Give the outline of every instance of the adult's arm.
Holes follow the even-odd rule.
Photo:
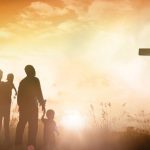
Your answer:
[[[18,89],[18,90],[17,103],[19,107],[21,105],[21,101],[22,93],[22,82],[20,82]]]
[[[13,88],[15,92],[15,95],[17,95],[17,90],[14,84],[13,83]]]
[[[43,97],[43,94],[41,89],[41,85],[39,80],[38,77],[36,82],[37,84],[36,90],[37,88],[37,93],[36,91],[38,102],[41,104],[39,105],[43,105],[41,106],[45,105],[45,101]]]

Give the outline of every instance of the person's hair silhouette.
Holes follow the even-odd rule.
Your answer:
[[[58,135],[59,134],[57,129],[56,124],[54,120],[55,113],[54,110],[50,109],[46,112],[46,117],[48,118],[44,118],[45,114],[43,114],[42,119],[42,121],[44,125],[44,133],[43,142],[43,146],[45,150],[52,150],[56,148],[55,135],[55,131]]]
[[[42,106],[42,110],[45,110],[45,102],[43,98],[43,94],[42,93],[39,79],[36,76],[35,78],[36,72],[33,66],[32,65],[28,65],[26,66],[25,67],[25,71],[27,76],[20,82],[18,90],[18,94],[17,101],[19,108],[19,121],[16,130],[16,137],[15,144],[17,145],[21,145],[22,143],[23,133],[25,126],[27,123],[28,121],[28,129],[29,127],[28,136],[28,145],[34,145],[32,146],[36,147],[36,138],[38,126],[38,103]]]
[[[53,120],[54,118],[55,113],[54,110],[50,109],[46,112],[46,115],[49,120]]]
[[[28,77],[34,77],[36,74],[35,69],[32,65],[28,65],[25,67],[25,71]]]
[[[7,75],[7,81],[12,82],[13,82],[14,78],[14,75],[11,73]]]

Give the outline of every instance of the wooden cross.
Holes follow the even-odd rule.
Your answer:
[[[139,48],[139,55],[146,56],[150,56],[150,48]]]

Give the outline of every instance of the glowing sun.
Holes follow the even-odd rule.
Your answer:
[[[68,114],[64,115],[61,121],[61,125],[62,124],[64,128],[71,129],[77,129],[77,130],[85,128],[86,123],[85,122],[85,118],[78,112],[73,112],[69,113],[66,113]]]

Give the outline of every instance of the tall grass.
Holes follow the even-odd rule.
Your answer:
[[[150,150],[150,114],[142,110],[136,114],[130,114],[126,109],[126,103],[120,105],[120,110],[117,116],[113,116],[114,109],[113,104],[109,102],[105,103],[100,101],[99,105],[95,105],[91,104],[89,107],[89,112],[88,116],[89,118],[88,127],[81,131],[71,131],[60,127],[60,136],[56,137],[57,143],[57,149],[60,150],[115,150]],[[15,136],[15,130],[18,120],[16,115],[17,109],[16,107],[12,113],[10,126],[11,134],[11,138],[12,144],[9,150],[12,150],[13,145]],[[43,125],[40,119],[39,121],[39,128],[38,133],[37,144],[38,150],[43,150],[42,140],[43,134]],[[26,143],[27,135],[27,130],[26,128],[24,139],[24,143]],[[28,148],[24,145],[18,150],[25,150]],[[117,130],[121,126],[126,130]],[[1,144],[0,149],[4,150]],[[15,147],[13,150],[17,150]]]

